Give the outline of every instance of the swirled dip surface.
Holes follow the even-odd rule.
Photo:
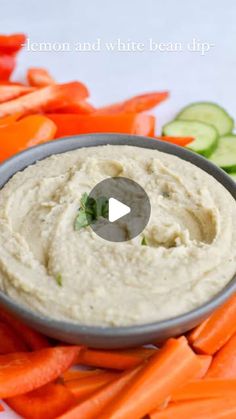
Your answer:
[[[95,148],[86,148],[50,157],[16,174],[0,192],[0,288],[7,294],[27,307],[54,318],[72,320],[80,324],[114,326],[142,324],[172,317],[193,309],[210,299],[229,282],[236,270],[236,203],[225,188],[209,175],[193,165],[173,156],[153,150],[127,146],[99,146]],[[82,194],[91,190],[97,183],[110,176],[123,176],[139,183],[149,195],[152,210],[150,220],[143,234],[130,241],[119,243],[108,242],[97,236],[90,227],[75,231],[74,224]],[[147,245],[140,245],[144,234]]]

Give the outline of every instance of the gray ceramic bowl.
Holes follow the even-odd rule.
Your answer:
[[[30,326],[43,333],[51,337],[72,343],[79,343],[96,348],[123,348],[135,346],[165,339],[171,336],[175,336],[185,332],[198,324],[208,316],[212,311],[226,300],[236,289],[236,275],[225,288],[211,300],[200,307],[185,314],[166,320],[148,324],[118,328],[77,325],[69,322],[59,321],[46,317],[44,317],[23,307],[0,291],[0,304]],[[114,134],[93,134],[67,138],[44,144],[27,150],[13,157],[0,166],[0,188],[17,172],[34,163],[53,154],[61,153],[83,147],[88,147],[108,144],[131,145],[143,148],[155,149],[178,156],[194,164],[207,172],[213,176],[224,185],[236,200],[236,184],[221,170],[202,157],[187,150],[170,144],[144,137]]]

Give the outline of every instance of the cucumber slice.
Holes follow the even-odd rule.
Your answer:
[[[219,142],[217,147],[213,154],[210,156],[210,160],[218,166],[219,166],[229,173],[234,172],[236,172],[236,135],[230,135],[222,137],[219,138]]]
[[[225,110],[216,104],[209,102],[198,102],[190,105],[186,107],[177,115],[176,119],[181,120],[193,120],[206,123],[214,126],[221,137],[222,136],[231,133],[234,127],[234,121]]]
[[[236,182],[236,173],[232,174],[229,174],[232,179]]]
[[[201,122],[195,121],[190,121],[176,120],[166,124],[163,128],[163,135],[167,136],[178,137],[193,137],[196,139],[187,146],[190,150],[194,151],[206,157],[210,156],[217,146],[218,140],[218,135],[216,129],[212,126]]]

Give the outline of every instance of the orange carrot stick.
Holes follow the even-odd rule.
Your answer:
[[[16,98],[26,94],[35,90],[33,87],[25,86],[18,85],[0,84],[0,103],[2,103]]]
[[[30,86],[39,87],[44,87],[50,85],[55,84],[55,80],[53,78],[45,68],[43,68],[37,67],[39,68],[33,67],[35,68],[29,68],[27,72],[27,79]]]
[[[236,406],[235,397],[230,399],[228,398],[197,400],[191,401],[187,401],[175,403],[170,403],[166,409],[161,410],[157,410],[149,414],[150,419],[215,419],[235,419],[236,415]]]
[[[201,368],[196,377],[194,378],[198,379],[202,378],[206,376],[207,372],[209,369],[212,362],[212,356],[208,355],[198,355],[198,358],[201,364]]]
[[[169,339],[156,355],[152,356],[147,362],[145,366],[138,373],[106,408],[100,418],[119,419],[141,418],[154,409],[157,405],[162,403],[180,386],[186,383],[197,374],[201,367],[200,363],[197,357],[190,348],[185,337],[177,339]]]
[[[178,401],[199,399],[210,398],[232,397],[233,398],[236,394],[236,380],[222,379],[205,379],[201,380],[195,380],[188,383],[179,389],[178,389],[172,394],[171,399],[173,401]]]
[[[50,111],[50,109],[54,109],[59,106],[64,106],[71,103],[71,101],[77,100],[81,100],[85,99],[88,95],[88,90],[82,83],[78,82],[72,82],[67,84],[55,85],[47,86],[27,94],[16,99],[11,100],[7,102],[0,104],[0,117],[10,115],[15,113],[20,112],[25,115],[31,113],[43,111]]]
[[[135,96],[127,100],[118,103],[103,107],[94,112],[98,114],[103,115],[113,114],[121,112],[125,112],[137,113],[149,110],[153,108],[163,101],[167,99],[170,93],[166,92],[153,92]]]
[[[206,374],[212,361],[212,356],[208,355],[197,355],[199,361],[201,366],[197,373],[195,377],[192,378],[195,380],[199,380],[203,378]],[[167,398],[165,402],[162,404],[167,405],[169,404],[170,398]],[[188,386],[188,384],[185,385]],[[178,393],[178,388],[177,391]],[[185,386],[184,387],[185,389]]]
[[[14,54],[20,50],[23,46],[26,40],[26,36],[25,35],[21,33],[16,33],[18,34],[4,35],[0,35],[0,54]]]
[[[67,346],[65,347],[58,347],[42,349],[34,352],[21,352],[5,355],[0,355],[0,398],[8,398],[34,390],[54,380],[70,367],[81,348],[77,346]]]
[[[30,115],[12,124],[6,126],[0,127],[0,161],[6,159],[10,157],[16,153],[24,149],[54,139],[57,128],[55,124],[48,118],[42,115]]]
[[[103,373],[92,375],[82,378],[67,381],[65,384],[67,387],[72,393],[76,398],[77,400],[81,400],[86,398],[88,397],[97,390],[110,382],[114,380],[120,376],[116,373],[108,372],[103,372]]]
[[[60,106],[60,104],[53,109],[50,110],[51,113],[57,113],[76,114],[87,115],[92,114],[95,110],[94,106],[91,105],[91,104],[84,100],[75,101],[71,100],[71,103],[64,105]]]
[[[23,83],[9,80],[3,81],[4,80],[0,80],[0,85],[5,85],[20,86],[25,86],[25,84]]]
[[[71,381],[72,380],[76,380],[81,378],[90,377],[96,375],[100,375],[98,374],[104,373],[104,370],[100,369],[86,370],[76,369],[70,369],[64,373],[62,377],[65,382]]]
[[[8,81],[11,75],[14,70],[16,62],[16,56],[15,58],[16,53],[20,50],[25,42],[26,38],[24,34],[15,34],[11,35],[0,35],[0,81]]]
[[[12,315],[0,306],[0,319],[8,325],[10,325],[15,332],[17,333],[30,349],[35,350],[45,348],[50,346],[48,339],[44,336],[38,332],[30,328],[25,324],[24,324],[17,319]]]
[[[97,115],[93,113],[88,115],[70,114],[51,114],[47,116],[55,122],[58,128],[57,133],[57,138],[65,136],[80,134],[106,132],[121,133],[151,136],[154,135],[155,119],[153,116],[142,114],[122,113],[111,115]],[[1,111],[1,104],[0,106],[0,113]]]
[[[76,403],[76,400],[69,390],[65,386],[60,383],[50,383],[38,389],[28,393],[10,398],[5,400],[8,405],[15,411],[24,418],[31,419],[39,419],[43,418],[52,419],[62,414],[73,407]]]
[[[152,347],[142,346],[144,347],[137,347],[128,349],[120,350],[121,353],[124,353],[141,357],[143,360],[147,359],[151,356],[155,354],[159,347],[152,345]]]
[[[89,419],[100,418],[100,415],[103,411],[106,405],[111,402],[128,383],[134,378],[143,366],[139,366],[131,370],[125,372],[120,375],[120,377],[98,390],[86,400],[77,406],[60,417],[60,419]]]
[[[196,328],[190,333],[188,338],[193,347],[197,352],[207,354],[213,354],[219,350],[233,335],[236,331],[236,293],[230,299],[219,308],[205,321],[201,325]]]
[[[213,361],[207,373],[206,378],[221,378],[236,379],[236,334],[231,337],[231,338],[216,354],[213,359]]]
[[[178,137],[160,136],[156,136],[155,138],[159,140],[167,142],[180,146],[184,147],[185,146],[192,142],[195,139],[192,137]]]
[[[15,122],[19,119],[20,119],[20,118],[22,114],[20,113],[15,113],[17,114],[13,114],[5,117],[0,118],[0,127],[4,126],[9,125]]]
[[[79,358],[76,362],[79,364],[96,367],[121,370],[133,368],[142,362],[143,360],[152,355],[156,352],[156,350],[148,349],[142,352],[139,351],[139,349],[131,351],[119,350],[121,351],[110,350],[112,351],[104,350],[87,349],[79,354]]]
[[[6,354],[10,353],[23,351],[27,351],[28,349],[26,345],[15,332],[10,326],[2,322],[0,322],[0,354]]]
[[[0,53],[0,81],[8,81],[11,75],[15,68],[16,63],[16,59],[14,55],[1,55]],[[1,113],[0,115],[1,117]]]

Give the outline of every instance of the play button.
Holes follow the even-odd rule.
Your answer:
[[[114,198],[110,198],[108,202],[109,202],[108,218],[110,222],[114,222],[118,220],[124,216],[130,213],[131,209],[126,205]]]
[[[143,188],[137,183],[130,179],[122,177],[115,177],[113,178],[108,178],[98,183],[90,193],[88,202],[92,202],[97,209],[97,218],[91,223],[90,219],[88,223],[94,232],[103,239],[112,242],[121,242],[131,240],[143,232],[149,220],[151,211],[150,202],[147,194]]]

